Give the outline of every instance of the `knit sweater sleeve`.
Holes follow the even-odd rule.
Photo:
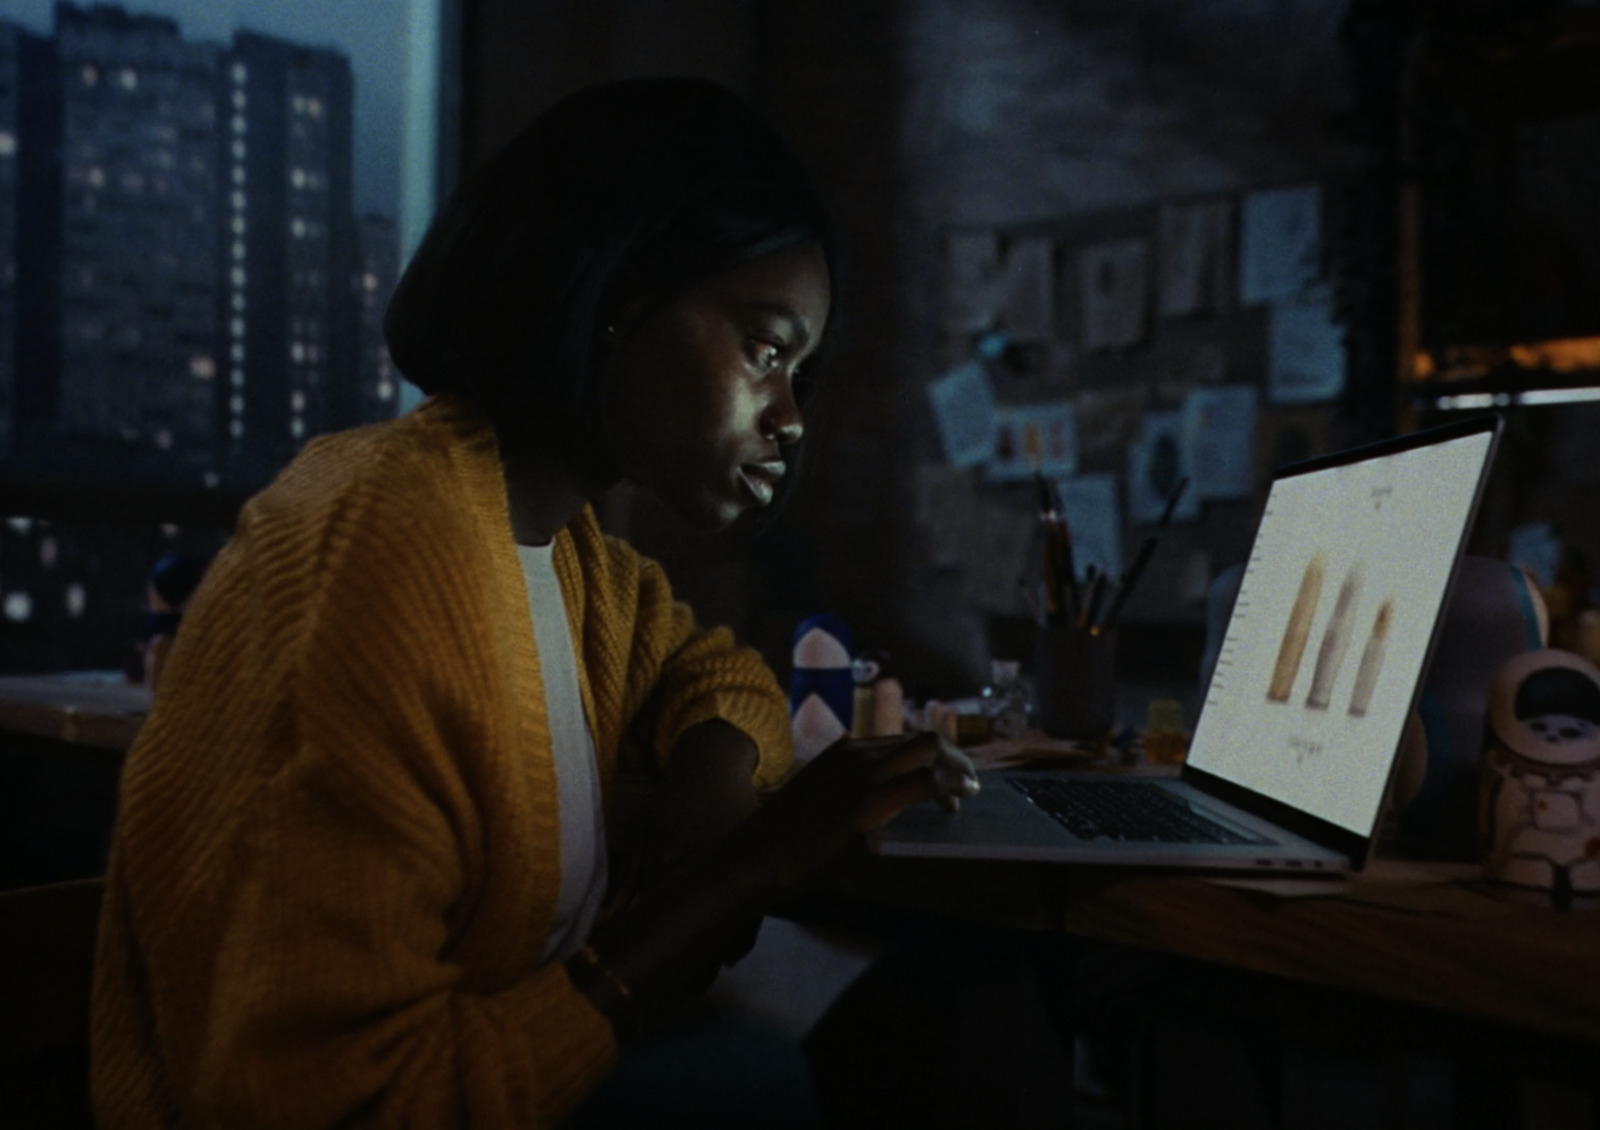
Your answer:
[[[605,559],[601,569],[590,568],[590,583],[605,584],[606,592],[596,595],[599,601],[622,605],[632,628],[627,637],[628,652],[622,717],[630,719],[659,763],[664,762],[685,730],[700,722],[719,719],[737,727],[755,742],[759,756],[753,782],[759,790],[771,790],[779,786],[791,767],[792,750],[786,698],[770,668],[755,650],[739,645],[727,626],[702,627],[687,604],[675,599],[662,566],[618,539],[600,535],[590,514],[573,531],[580,544],[590,540],[588,551]]]
[[[481,641],[493,634],[479,584],[456,574],[449,547],[471,531],[427,518],[428,506],[365,505],[359,491],[325,529],[317,553],[304,555],[319,575],[302,625],[285,641],[281,704],[260,738],[278,749],[224,850],[240,855],[230,888],[217,892],[225,924],[216,958],[209,1027],[193,1083],[196,1105],[211,1126],[543,1126],[557,1121],[607,1070],[616,1052],[611,1030],[558,966],[538,965],[540,910],[550,899],[528,875],[553,875],[552,863],[515,855],[538,835],[505,833],[507,824],[553,822],[553,808],[535,797],[540,782],[506,770],[508,717],[493,692],[496,658]],[[407,496],[407,484],[391,479],[375,489]]]

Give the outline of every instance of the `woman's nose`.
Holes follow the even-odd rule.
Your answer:
[[[779,389],[765,409],[761,422],[763,437],[782,445],[790,445],[799,441],[804,433],[803,418],[790,381],[775,382]]]

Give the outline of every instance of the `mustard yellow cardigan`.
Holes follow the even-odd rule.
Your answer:
[[[543,1126],[557,1120],[604,1075],[616,1054],[612,1030],[557,966],[540,964],[559,885],[557,813],[548,727],[529,612],[492,429],[466,405],[442,397],[395,421],[316,440],[246,510],[187,613],[150,718],[126,762],[96,960],[91,1043],[93,1101],[102,1127]],[[580,660],[581,689],[608,804],[618,760],[662,758],[689,725],[720,717],[752,736],[760,749],[757,786],[772,787],[789,766],[786,701],[766,666],[722,629],[704,632],[672,597],[660,567],[602,533],[588,510],[557,537],[555,555]]]

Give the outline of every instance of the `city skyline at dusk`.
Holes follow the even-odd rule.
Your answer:
[[[153,15],[175,20],[185,40],[227,43],[236,31],[254,32],[340,52],[348,58],[354,78],[354,186],[357,211],[397,216],[399,207],[401,147],[405,73],[403,54],[411,21],[422,0],[212,0],[131,0],[113,5],[133,15]],[[53,35],[56,0],[5,0],[0,5],[0,20],[13,22],[38,35]],[[91,10],[95,0],[79,0],[78,8]]]
[[[243,26],[212,35],[151,4],[50,4],[44,27],[17,19],[9,0],[0,12],[0,473],[21,482],[128,486],[148,490],[258,490],[313,436],[394,414],[400,388],[382,341],[381,316],[399,271],[398,190],[374,207],[356,191],[355,64],[341,48],[312,32],[266,33]],[[51,639],[65,664],[113,662],[141,615],[146,574],[155,558],[176,551],[210,554],[223,530],[119,527],[60,523],[14,515],[0,530],[0,667],[10,667]]]

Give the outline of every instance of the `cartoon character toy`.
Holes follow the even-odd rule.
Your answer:
[[[1531,894],[1559,909],[1600,905],[1600,670],[1574,653],[1548,649],[1520,654],[1503,665],[1490,690],[1480,797],[1480,823],[1485,877]]]

